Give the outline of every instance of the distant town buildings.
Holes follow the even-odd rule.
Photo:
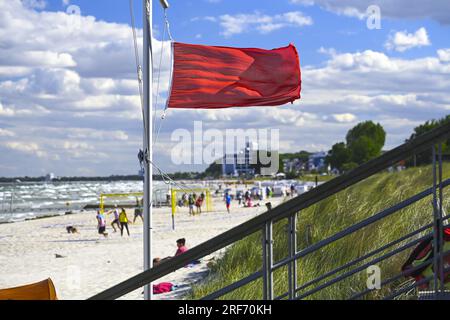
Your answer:
[[[319,153],[315,153],[309,156],[308,163],[308,170],[310,171],[314,170],[318,171],[322,170],[326,168],[326,164],[325,162],[327,154],[327,152],[317,152]]]
[[[293,158],[295,159],[283,159],[283,171],[286,173],[293,173],[297,174],[301,172],[302,171],[306,171],[307,169],[307,163],[297,158]]]
[[[227,154],[223,156],[222,163],[222,174],[225,176],[235,176],[248,175],[252,176],[256,173],[254,168],[251,166],[253,158],[258,148],[257,143],[247,142],[244,149],[235,154]]]
[[[252,163],[253,157],[256,157],[257,150],[257,145],[253,143],[246,143],[246,148],[235,154],[226,154],[222,159],[222,175],[225,176],[236,176],[235,177],[244,175],[249,176],[254,176],[259,173],[255,171],[255,163]],[[310,154],[308,158],[301,158],[283,159],[281,164],[280,173],[298,175],[304,172],[313,171],[330,171],[331,169],[326,163],[327,152],[318,152],[316,153]]]
[[[282,163],[284,172],[289,173],[298,174],[303,171],[312,171],[314,170],[319,171],[327,169],[325,159],[326,161],[327,152],[317,152],[319,153],[314,153],[310,155],[306,161],[298,158],[288,159],[283,159]]]

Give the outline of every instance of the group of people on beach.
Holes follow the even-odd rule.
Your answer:
[[[106,231],[106,216],[111,214],[113,215],[113,219],[110,226],[114,229],[114,233],[117,232],[117,228],[121,233],[122,237],[125,228],[129,237],[130,233],[129,229],[128,224],[131,223],[128,218],[126,210],[123,208],[119,209],[116,204],[113,209],[104,213],[98,209],[96,216],[98,233],[104,235],[105,237],[109,234]],[[137,205],[134,212],[134,218],[132,223],[135,223],[137,218],[140,217],[143,222],[143,214],[142,209],[139,205],[139,201],[137,199]]]
[[[182,196],[178,204],[178,206],[183,207],[189,207],[189,215],[194,216],[192,215],[201,214],[201,209],[203,205],[205,199],[205,195],[203,192],[198,196],[198,198],[196,193],[189,194],[185,193]],[[196,211],[194,211],[194,210],[194,205],[196,209]]]

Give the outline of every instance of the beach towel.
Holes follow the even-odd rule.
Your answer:
[[[172,291],[172,289],[174,285],[171,283],[167,282],[163,282],[156,285],[153,285],[153,294],[160,294]]]
[[[175,42],[173,45],[174,55],[172,84],[168,104],[168,108],[184,108],[205,109],[257,106],[275,106],[285,104],[300,98],[301,84],[301,75],[299,57],[295,46],[291,44],[286,47],[270,50],[251,48],[237,48],[197,45]]]

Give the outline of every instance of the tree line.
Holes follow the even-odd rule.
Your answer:
[[[376,124],[370,120],[358,124],[348,131],[345,142],[339,142],[333,145],[327,156],[326,161],[331,167],[343,172],[350,170],[368,161],[381,155],[386,139],[386,133],[383,127],[378,123]],[[416,127],[411,135],[405,142],[412,140],[440,126],[450,124],[450,114],[445,117],[437,120],[432,120],[428,121],[423,124]],[[409,159],[404,159],[406,166],[431,164],[432,152],[430,150],[419,153]],[[450,154],[450,138],[442,144],[443,154]]]

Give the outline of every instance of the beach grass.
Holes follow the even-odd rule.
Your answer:
[[[426,189],[432,186],[433,176],[431,166],[424,166],[393,173],[382,172],[356,184],[300,212],[297,218],[297,250],[305,248],[338,232]],[[299,286],[348,262],[399,238],[433,221],[432,196],[429,196],[397,212],[388,217],[331,244],[298,260],[297,267],[297,274]],[[198,299],[261,269],[262,254],[261,243],[261,232],[257,232],[230,246],[219,260],[211,266],[209,276],[202,282],[193,286],[192,292],[186,299]],[[308,299],[346,299],[355,293],[366,289],[367,271],[363,270],[308,297]],[[274,262],[279,261],[287,256],[287,218],[275,223],[273,228],[274,240]],[[400,273],[402,265],[412,250],[411,248],[397,254],[378,264],[380,268],[382,281]],[[259,279],[222,297],[226,299],[262,299],[262,280]],[[287,292],[288,288],[287,266],[274,272],[274,296],[280,295]],[[401,278],[388,285],[367,295],[365,299],[375,299],[380,298],[400,287],[411,283],[410,279]],[[450,190],[444,190],[444,214],[449,212],[450,202]],[[444,163],[443,180],[450,178],[450,164]],[[414,298],[414,292],[408,292],[399,298]],[[322,281],[300,292],[304,293],[323,283]],[[336,274],[341,275],[351,269],[344,269]],[[387,252],[378,253],[375,257]],[[367,260],[357,265],[363,265]]]

